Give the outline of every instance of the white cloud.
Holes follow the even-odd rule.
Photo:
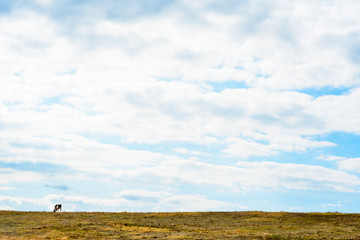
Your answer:
[[[332,207],[330,208],[339,207],[340,208],[344,206],[343,204],[339,202],[340,203],[326,203],[321,205],[322,208],[327,208]]]
[[[360,173],[360,158],[349,158],[347,159],[341,160],[337,162],[338,168],[344,170],[352,172]]]
[[[210,154],[208,153],[206,153],[198,151],[192,151],[185,148],[182,148],[178,147],[173,149],[174,152],[177,153],[188,155],[198,156],[202,155],[206,156],[210,156]]]
[[[0,210],[14,210],[12,207],[5,205],[0,205]]]
[[[118,212],[123,211],[137,211],[141,210],[154,211],[198,211],[221,210],[227,209],[230,210],[242,210],[248,207],[238,204],[232,204],[227,202],[208,199],[204,196],[200,195],[180,195],[158,192],[152,192],[140,190],[130,190],[117,194],[119,196],[115,198],[95,198],[77,195],[60,195],[51,194],[38,199],[0,196],[0,203],[4,202],[11,206],[0,205],[8,209],[12,209],[12,204],[21,209],[28,208],[27,210],[44,209],[51,211],[55,203],[62,203],[63,211],[78,211],[83,209],[83,205],[88,206],[89,209],[105,209]],[[149,196],[155,198],[151,201],[149,201]],[[133,197],[128,197],[130,193]]]
[[[42,5],[49,5],[54,1],[52,0],[36,0],[36,2]]]
[[[230,138],[227,140],[229,144],[227,148],[223,150],[223,151],[231,156],[235,156],[241,158],[246,158],[252,156],[264,156],[277,155],[280,151],[287,152],[305,152],[309,149],[313,148],[317,148],[333,146],[336,145],[332,143],[324,141],[316,141],[308,139],[305,139],[299,136],[294,136],[278,135],[273,136],[263,136],[259,139],[256,140],[265,141],[265,143],[258,142],[253,140],[248,140],[236,138]]]
[[[134,179],[145,182],[161,182],[163,186],[171,186],[175,188],[183,184],[191,184],[195,186],[213,186],[220,189],[229,189],[235,192],[266,188],[275,189],[291,189],[351,192],[359,191],[360,179],[355,175],[350,174],[340,170],[335,170],[320,166],[314,166],[302,164],[279,163],[273,162],[240,162],[235,166],[227,166],[207,163],[191,160],[177,160],[175,161],[165,161],[153,167],[141,168],[134,170],[108,172],[118,178]]]
[[[6,202],[10,205],[15,204],[15,206],[19,206],[23,204],[29,204],[37,206],[43,206],[44,204],[53,205],[47,201],[46,201],[43,199],[35,199],[20,197],[13,197],[5,196],[1,195],[0,198],[0,202]]]
[[[129,142],[158,142],[171,140],[203,142],[207,139],[213,142],[217,139],[208,139],[207,135],[214,134],[221,137],[236,136],[245,132],[261,131],[272,137],[274,131],[295,131],[301,134],[322,133],[340,129],[351,132],[358,129],[357,123],[359,118],[357,111],[346,111],[353,108],[358,95],[356,91],[346,96],[326,97],[313,100],[307,95],[294,92],[282,92],[256,89],[240,90],[226,90],[220,93],[211,93],[209,89],[180,82],[163,83],[156,82],[156,78],[178,78],[184,80],[209,81],[246,80],[252,86],[251,79],[257,80],[246,72],[253,73],[263,60],[257,62],[247,55],[237,51],[247,48],[228,36],[229,29],[218,32],[215,39],[211,35],[223,25],[235,27],[238,20],[233,16],[226,16],[209,12],[208,23],[200,30],[195,26],[188,28],[187,23],[182,22],[175,16],[165,14],[153,19],[146,18],[130,22],[117,22],[110,20],[100,20],[92,22],[97,26],[95,32],[86,27],[79,35],[109,38],[109,43],[104,45],[95,41],[95,47],[87,49],[72,36],[59,35],[57,23],[37,14],[27,12],[19,20],[1,22],[8,29],[16,29],[6,32],[8,39],[4,39],[7,47],[4,56],[19,56],[11,60],[6,59],[9,65],[19,66],[5,75],[16,81],[6,81],[2,93],[3,101],[20,103],[10,107],[19,111],[7,112],[7,119],[21,124],[18,119],[26,119],[33,132],[41,131],[47,133],[70,131],[88,131],[112,133],[120,135]],[[39,62],[34,60],[33,53],[20,52],[14,55],[10,47],[12,40],[37,35],[32,33],[47,28],[46,36],[38,51]],[[173,57],[180,51],[191,51],[191,47],[196,50],[198,60],[184,61]],[[62,103],[49,106],[39,106],[44,97],[61,96]],[[265,54],[266,59],[279,66],[278,62],[287,62],[295,67],[297,63],[285,61],[281,58],[274,61]],[[269,77],[263,79],[260,85],[256,83],[257,87],[262,88],[273,82]],[[19,31],[15,24],[22,26],[25,21],[30,26],[28,31]],[[280,16],[288,16],[287,8],[279,8]],[[182,36],[192,35],[194,40],[187,42]],[[293,77],[286,77],[286,83],[293,84]],[[318,86],[319,81],[328,78],[323,77],[309,83],[314,83]],[[122,39],[127,44],[117,45],[118,38]],[[262,69],[256,74],[271,75]],[[241,69],[235,70],[236,65],[247,65]],[[261,24],[271,25],[271,18]],[[22,77],[13,76],[17,72],[22,72]],[[139,53],[129,53],[134,47]],[[218,61],[221,54],[226,62]],[[73,70],[72,74],[58,75]],[[258,35],[250,36],[250,38],[260,39]],[[242,60],[235,56],[246,56]],[[295,84],[307,82],[303,79]],[[292,66],[285,66],[291,72]],[[187,77],[183,74],[196,74]],[[25,50],[32,47],[24,45]],[[208,74],[200,76],[206,70]],[[329,27],[322,31],[330,31]],[[259,49],[259,53],[267,53]],[[255,51],[258,47],[249,49]],[[50,126],[55,121],[57,125]],[[297,55],[292,53],[285,56]],[[344,104],[349,106],[343,109]]]
[[[283,187],[293,189],[303,189],[326,190],[331,190],[349,192],[358,191],[360,180],[356,175],[352,175],[339,170],[335,170],[319,166],[314,166],[302,164],[284,164],[272,162],[239,162],[238,165],[248,170],[251,176],[255,176],[256,186],[260,186],[262,181],[265,186],[278,187]]]
[[[357,104],[360,100],[360,88],[354,88],[348,94],[337,96],[332,95],[320,97],[316,99],[315,103],[312,108],[313,112],[320,118],[321,117],[325,124],[327,132],[336,131],[342,131],[346,132],[360,134],[360,128],[358,124],[357,124],[360,118],[360,113],[359,108]]]
[[[126,198],[130,196],[131,196],[142,198],[162,198],[162,197],[171,195],[170,193],[166,192],[154,192],[146,190],[138,189],[133,189],[129,190],[124,190],[120,192],[117,192],[113,194],[115,197]]]
[[[280,187],[300,189],[329,189],[343,191],[357,190],[358,178],[354,175],[318,166],[269,163],[239,163],[238,167],[222,161],[214,165],[205,163],[204,159],[232,157],[238,160],[253,156],[266,157],[284,153],[305,153],[311,150],[339,145],[323,139],[332,132],[360,133],[360,120],[359,59],[357,55],[359,46],[358,3],[350,1],[343,4],[305,1],[293,3],[274,1],[263,3],[256,2],[180,1],[161,7],[152,14],[141,8],[135,13],[109,17],[109,9],[118,5],[108,2],[80,8],[84,3],[75,6],[76,16],[60,14],[68,6],[48,0],[37,0],[38,8],[32,9],[26,5],[20,8],[15,8],[0,19],[0,85],[0,161],[4,163],[48,163],[68,166],[79,174],[89,175],[96,173],[118,179],[124,176],[137,179],[159,177],[165,182],[178,180],[195,184],[211,184],[236,190],[254,187]],[[18,181],[14,176],[20,172],[25,180],[40,181],[44,177],[40,174],[3,168],[1,184]],[[334,160],[341,170],[359,172],[356,159],[342,159],[324,153],[323,160]],[[321,94],[323,88],[349,89],[345,94],[314,97],[297,91],[313,89]],[[167,151],[195,156],[204,163],[169,155]],[[142,146],[147,150],[133,150],[131,144]],[[213,150],[210,155],[202,150],[204,146]],[[202,196],[190,196],[195,199],[202,201]],[[167,150],[164,143],[173,143]],[[323,173],[323,179],[314,176]],[[297,172],[304,172],[304,177],[299,176]]]
[[[248,207],[238,204],[232,204],[225,202],[221,201],[209,200],[205,196],[199,195],[194,195],[174,194],[167,192],[154,192],[143,190],[137,190],[125,190],[121,192],[115,194],[115,196],[126,199],[132,201],[137,201],[144,202],[141,204],[152,204],[157,205],[156,210],[159,211],[201,211],[221,209],[245,209]]]
[[[176,195],[178,196],[173,196],[169,198],[164,201],[165,206],[171,211],[209,211],[211,210],[215,211],[220,210],[245,210],[249,207],[239,204],[233,204],[226,202],[206,199],[206,197],[201,195]]]
[[[9,168],[0,168],[0,184],[5,184],[17,182],[38,182],[44,179],[44,177],[42,174],[36,173],[29,171],[20,171]]]
[[[223,151],[231,156],[235,156],[241,158],[246,158],[252,156],[267,156],[274,155],[278,153],[277,150],[266,144],[262,144],[254,141],[247,141],[243,139],[231,139],[228,148],[227,148]]]
[[[0,191],[16,190],[16,188],[15,187],[3,186],[1,188],[0,186]]]
[[[328,155],[324,155],[322,154],[318,156],[317,159],[329,161],[338,161],[347,159],[344,157],[338,156]]]
[[[3,145],[7,150],[7,154],[0,159],[5,162],[21,162],[48,163],[68,166],[79,171],[99,172],[105,169],[115,170],[124,169],[135,169],[141,166],[152,166],[157,164],[162,161],[167,160],[178,159],[178,157],[163,154],[149,151],[131,150],[119,145],[107,144],[101,143],[96,140],[76,135],[67,134],[65,135],[60,135],[56,138],[52,137],[24,137],[23,139],[13,138],[7,138],[11,145],[6,145],[6,140],[2,141]],[[86,164],[83,163],[85,159]],[[23,156],[26,156],[25,160]]]

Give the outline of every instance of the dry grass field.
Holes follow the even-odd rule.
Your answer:
[[[182,213],[101,213],[83,212],[64,212],[60,213],[44,212],[30,212],[0,211],[0,239],[360,239],[360,214],[324,213],[299,213],[277,212],[204,212]]]

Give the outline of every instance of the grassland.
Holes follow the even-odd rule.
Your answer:
[[[59,213],[45,212],[30,212],[0,211],[0,239],[360,239],[360,214],[324,213],[299,213],[277,212],[207,212],[185,213],[103,213],[68,212]]]

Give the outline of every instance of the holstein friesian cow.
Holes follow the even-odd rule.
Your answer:
[[[62,209],[62,205],[60,204],[55,204],[55,206],[53,212],[55,212],[60,211],[61,213]]]

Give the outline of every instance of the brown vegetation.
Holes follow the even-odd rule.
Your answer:
[[[0,211],[0,239],[284,239],[360,239],[360,214],[324,213],[299,213],[277,212],[205,212],[183,213],[103,213],[65,212],[61,213]]]

